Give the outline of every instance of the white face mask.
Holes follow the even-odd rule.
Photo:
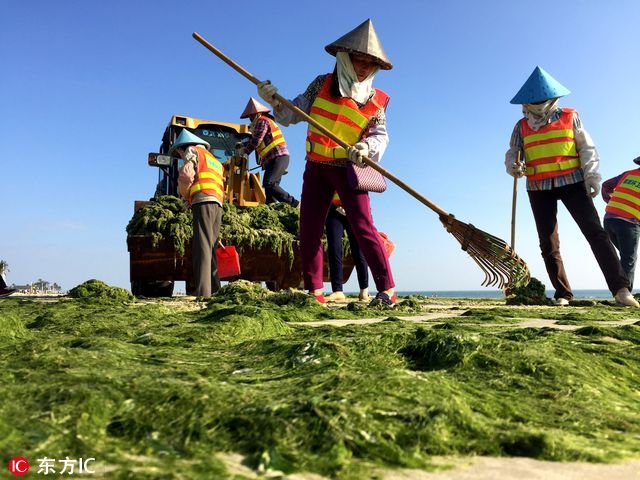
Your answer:
[[[549,116],[557,109],[559,98],[552,98],[554,99],[549,99],[540,104],[523,104],[522,109],[523,114],[527,121],[527,122],[532,129],[537,130],[548,123]]]
[[[372,83],[375,75],[379,69],[378,67],[366,78],[363,81],[359,82],[348,53],[346,52],[337,52],[336,57],[336,61],[338,80],[340,92],[343,96],[351,98],[361,104],[367,101],[372,91]]]

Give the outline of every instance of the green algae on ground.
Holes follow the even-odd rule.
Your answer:
[[[390,310],[383,306],[377,306],[371,307],[366,304],[351,302],[343,306],[333,306],[329,308],[320,304],[312,297],[301,291],[290,289],[277,292],[271,292],[258,284],[243,280],[239,280],[228,284],[223,287],[208,301],[208,310],[215,311],[222,308],[235,309],[260,308],[263,314],[288,322],[303,322],[332,319],[351,319],[388,316]],[[418,301],[410,300],[401,300],[393,311],[397,314],[402,315],[414,314],[422,311],[422,306]]]
[[[73,288],[69,291],[68,296],[72,298],[90,300],[131,301],[134,297],[130,292],[122,288],[110,286],[99,280],[91,279]]]
[[[35,458],[93,457],[110,469],[110,478],[233,478],[215,456],[215,452],[239,452],[255,470],[307,471],[340,478],[370,478],[374,466],[429,468],[431,455],[452,454],[529,456],[538,459],[605,461],[640,455],[640,413],[637,408],[640,371],[640,325],[588,327],[571,332],[546,329],[485,327],[445,323],[431,329],[397,318],[369,325],[307,327],[290,325],[275,313],[281,307],[256,288],[252,300],[242,296],[248,293],[236,285],[199,311],[178,310],[163,302],[98,304],[72,299],[51,303],[7,299],[0,302],[0,391],[0,461],[7,462],[16,453]],[[294,294],[283,306],[303,312],[309,308],[295,306],[302,299]]]
[[[509,319],[539,319],[556,320],[561,324],[566,321],[576,323],[594,321],[611,321],[638,318],[639,315],[638,310],[626,307],[615,307],[599,304],[594,307],[530,307],[526,308],[508,307],[486,308],[472,308],[466,311],[461,315],[464,317],[472,317],[480,319],[487,322],[491,321],[495,322],[500,320]]]
[[[155,198],[153,202],[143,206],[135,211],[126,228],[127,235],[143,235],[152,237],[152,245],[156,247],[163,238],[170,239],[178,255],[182,256],[185,252],[185,247],[193,235],[191,211],[185,202],[176,197],[168,195]]]
[[[239,207],[225,202],[223,206],[223,215],[220,232],[220,240],[226,245],[234,245],[239,251],[264,249],[273,251],[293,264],[298,246],[299,218],[299,210],[286,203],[280,203],[250,207]],[[142,207],[136,211],[126,227],[127,235],[152,236],[152,246],[157,246],[162,239],[170,239],[178,255],[184,255],[185,247],[192,237],[192,214],[186,203],[174,196],[159,196],[151,203]],[[351,254],[346,233],[343,238],[343,256]],[[323,245],[326,250],[326,238],[323,238]]]
[[[545,285],[539,280],[532,276],[528,284],[519,286],[512,288],[506,299],[506,305],[553,305],[553,302],[546,296],[545,289]]]

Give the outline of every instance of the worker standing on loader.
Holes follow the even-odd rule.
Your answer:
[[[640,168],[625,172],[604,182],[602,186],[602,196],[607,205],[603,225],[613,243],[620,253],[621,265],[629,281],[631,290],[633,286],[635,274],[635,266],[637,258],[637,249],[640,236]],[[633,160],[635,164],[640,165],[640,156]]]
[[[337,57],[333,73],[318,76],[303,93],[295,98],[292,103],[333,132],[352,147],[346,150],[312,126],[307,127],[306,164],[303,180],[300,221],[300,240],[304,285],[319,303],[325,303],[323,292],[323,250],[321,242],[325,221],[335,191],[339,194],[350,225],[371,270],[378,292],[372,304],[395,307],[394,281],[384,246],[373,223],[368,192],[351,189],[347,180],[347,161],[362,164],[362,157],[366,156],[379,163],[388,143],[385,112],[389,98],[387,94],[371,85],[378,69],[390,70],[392,66],[383,49],[370,18],[353,30],[325,47],[326,52]],[[294,112],[285,108],[273,97],[277,90],[268,80],[258,85],[258,94],[273,106],[276,120],[284,126],[303,120]]]
[[[278,202],[287,203],[297,208],[300,202],[283,189],[280,185],[282,177],[287,170],[290,158],[285,139],[281,131],[269,113],[271,110],[254,99],[250,98],[240,118],[250,118],[252,136],[239,154],[248,154],[255,150],[259,164],[264,171],[263,184],[265,191],[267,204]]]
[[[578,225],[589,243],[607,283],[617,303],[621,305],[640,307],[629,291],[630,285],[617,257],[615,250],[601,224],[592,199],[600,191],[599,156],[591,137],[583,127],[576,110],[558,107],[559,98],[571,92],[541,68],[537,66],[510,103],[521,104],[524,116],[515,126],[505,160],[506,171],[514,177],[527,176],[527,190],[538,233],[542,256],[555,292],[555,305],[566,306],[573,296],[560,253],[557,219],[557,204],[560,199]],[[518,162],[518,157],[526,159],[523,163]]]
[[[193,216],[193,229],[192,252],[195,287],[194,294],[199,297],[208,297],[220,289],[220,281],[218,276],[217,259],[214,248],[218,240],[222,216],[222,204],[224,196],[223,168],[220,162],[208,149],[210,145],[206,142],[184,128],[169,150],[169,154],[177,155],[185,161],[179,172],[178,184],[180,193],[190,204]]]

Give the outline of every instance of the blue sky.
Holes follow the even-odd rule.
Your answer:
[[[576,108],[599,149],[604,180],[634,167],[631,160],[638,155],[640,48],[637,32],[640,4],[633,1],[506,2],[444,1],[259,2],[79,1],[4,1],[0,34],[2,169],[0,232],[0,257],[9,263],[8,283],[24,283],[43,278],[70,288],[92,277],[126,288],[129,284],[125,227],[132,214],[134,200],[152,196],[158,172],[146,164],[146,153],[157,150],[164,130],[172,114],[237,122],[249,96],[256,96],[255,88],[190,37],[195,30],[259,78],[272,80],[283,96],[294,98],[316,75],[331,71],[335,60],[322,48],[371,16],[394,70],[380,72],[373,83],[391,96],[388,112],[389,146],[382,165],[456,217],[508,241],[510,233],[512,179],[504,172],[503,159],[514,123],[520,118],[519,108],[508,102],[538,64],[572,91],[560,105]],[[454,239],[441,226],[436,215],[393,184],[384,194],[371,194],[375,222],[397,245],[391,261],[398,290],[477,290],[484,276]],[[562,206],[560,221],[561,249],[573,288],[607,288],[588,245]],[[550,285],[539,253],[537,237],[523,181],[519,185],[517,251],[528,263],[533,275]],[[299,197],[303,169],[305,125],[284,128],[293,160],[282,185]],[[605,205],[598,197],[595,204],[602,214]]]

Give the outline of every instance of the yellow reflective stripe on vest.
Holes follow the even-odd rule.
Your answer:
[[[363,115],[357,110],[330,102],[322,98],[316,98],[313,105],[314,106],[331,113],[335,115],[340,115],[346,117],[359,126],[361,131],[368,123],[368,118]]]
[[[636,174],[627,174],[619,184],[615,188],[606,207],[606,211],[617,215],[621,215],[620,211],[626,212],[633,218],[640,220],[640,177]]]
[[[306,153],[314,152],[325,157],[337,159],[343,159],[348,157],[347,151],[342,147],[338,146],[333,148],[324,146],[324,145],[317,143],[313,143],[306,140]]]
[[[311,117],[326,128],[332,132],[346,143],[351,144],[355,144],[359,140],[362,133],[362,130],[347,124],[340,122],[334,122],[334,121],[318,115],[312,114]],[[309,130],[314,133],[319,135],[326,136],[325,134],[313,126],[309,125]]]
[[[282,134],[278,135],[280,136],[274,136],[274,138],[272,142],[267,146],[263,148],[258,150],[258,155],[262,158],[269,152],[278,145],[284,144],[285,140]],[[262,142],[261,145],[263,144]]]
[[[635,208],[626,204],[620,203],[613,200],[609,200],[611,201],[607,204],[607,208],[613,208],[624,211],[628,213],[634,217],[640,220],[640,208]]]
[[[556,157],[577,157],[577,153],[575,145],[575,142],[571,141],[572,142],[555,142],[547,144],[537,145],[529,147],[525,147],[525,157],[528,162],[543,158]],[[580,166],[580,162],[576,158],[577,164],[576,166]]]
[[[197,193],[203,190],[212,190],[216,192],[216,194],[222,196],[224,191],[221,185],[217,183],[211,183],[205,182],[207,183],[199,183],[195,184],[190,188],[189,193],[191,198]]]
[[[285,140],[281,130],[274,121],[270,119],[266,119],[266,120],[270,127],[272,137],[272,141],[266,146],[264,142],[264,138],[256,148],[257,153],[261,160],[263,159],[265,155],[278,145],[285,144]]]
[[[527,176],[535,174],[556,171],[566,170],[574,168],[580,167],[580,160],[576,158],[572,158],[559,162],[553,162],[546,164],[542,164],[534,166],[527,166],[525,172]]]
[[[538,133],[526,136],[523,140],[525,146],[533,142],[551,139],[556,138],[574,138],[574,133],[573,129],[567,129],[565,130],[554,130],[544,133]]]
[[[202,172],[198,174],[198,180],[205,179],[212,179],[218,183],[222,184],[223,183],[222,176],[220,172]]]
[[[199,155],[204,155],[204,164],[200,159],[198,168],[203,170],[198,172],[195,181],[189,189],[189,195],[190,203],[196,193],[206,190],[212,191],[219,200],[223,200],[224,193],[223,167],[221,163],[213,154],[202,147],[200,149]]]
[[[640,198],[637,197],[630,194],[624,193],[625,192],[615,191],[611,198],[611,201],[613,201],[617,198],[620,198],[626,200],[639,206],[640,208]]]

